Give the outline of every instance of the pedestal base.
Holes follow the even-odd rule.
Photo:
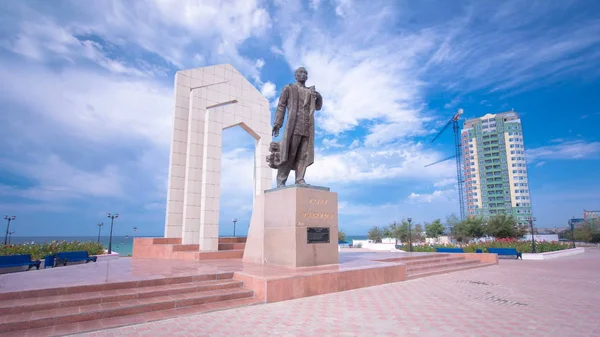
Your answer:
[[[243,258],[244,261],[261,264],[271,264],[296,268],[335,264],[339,264],[338,239],[338,202],[337,193],[330,192],[328,188],[308,185],[293,185],[265,191],[264,195],[256,196],[253,213]]]

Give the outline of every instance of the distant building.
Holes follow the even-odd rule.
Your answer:
[[[525,225],[532,216],[527,167],[521,121],[517,113],[512,111],[495,114],[487,114],[482,117],[465,120],[461,135],[461,145],[463,157],[463,165],[462,169],[465,191],[465,215],[470,216],[482,216],[486,219],[500,214],[513,215],[519,223]]]
[[[584,218],[587,222],[587,220],[596,219],[600,219],[600,211],[592,211],[584,210]]]
[[[573,218],[569,219],[569,227],[574,226],[574,228],[579,228],[581,225],[586,223],[586,220],[583,218]]]

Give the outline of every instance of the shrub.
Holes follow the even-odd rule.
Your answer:
[[[0,247],[0,255],[7,255],[30,254],[32,259],[41,259],[48,255],[55,254],[59,252],[86,251],[91,255],[99,255],[104,253],[104,247],[100,244],[93,242],[81,242],[75,241],[71,242],[63,241],[53,241],[49,243],[37,244],[31,244],[25,243],[17,245],[4,245]]]
[[[460,246],[467,253],[475,253],[477,249],[480,249],[486,253],[488,248],[515,248],[518,252],[531,253],[532,251],[532,246],[531,241],[522,241],[511,238],[504,239],[497,239],[492,241],[472,243]],[[536,241],[536,252],[539,253],[562,250],[571,248],[571,243],[566,243],[554,241],[551,242],[547,241]],[[435,248],[457,248],[458,246],[450,244],[446,245],[435,245],[431,246],[427,245],[413,245],[413,252],[435,252]],[[402,245],[397,248],[408,252],[409,250],[408,245]]]

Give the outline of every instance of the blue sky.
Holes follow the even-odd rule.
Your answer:
[[[600,209],[600,104],[600,5],[595,1],[324,1],[149,1],[28,1],[6,0],[0,2],[0,127],[0,213],[18,216],[13,225],[17,236],[48,235],[96,235],[96,222],[107,222],[106,212],[120,212],[114,232],[119,235],[131,234],[134,225],[142,235],[163,235],[174,76],[176,70],[229,62],[240,71],[275,105],[283,85],[293,81],[293,69],[303,64],[309,71],[309,85],[315,85],[324,98],[324,107],[318,116],[316,162],[306,173],[308,183],[329,186],[340,195],[340,228],[350,234],[364,234],[372,225],[383,225],[408,216],[418,223],[458,213],[455,172],[452,160],[426,168],[422,166],[453,154],[453,139],[450,131],[433,145],[430,138],[461,107],[467,118],[514,109],[521,114],[528,159],[533,210],[539,227],[563,226],[571,216],[581,216],[583,209]],[[231,234],[233,217],[239,218],[238,233],[245,233],[251,213],[253,139],[238,128],[225,131],[221,199],[221,234]]]

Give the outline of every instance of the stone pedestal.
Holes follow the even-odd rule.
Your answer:
[[[285,266],[293,268],[335,264],[339,264],[338,239],[338,200],[337,193],[328,191],[330,188],[307,185],[292,185],[292,186],[268,190],[256,198],[251,222],[243,258],[247,262]],[[328,231],[328,240],[324,240],[327,236]]]

